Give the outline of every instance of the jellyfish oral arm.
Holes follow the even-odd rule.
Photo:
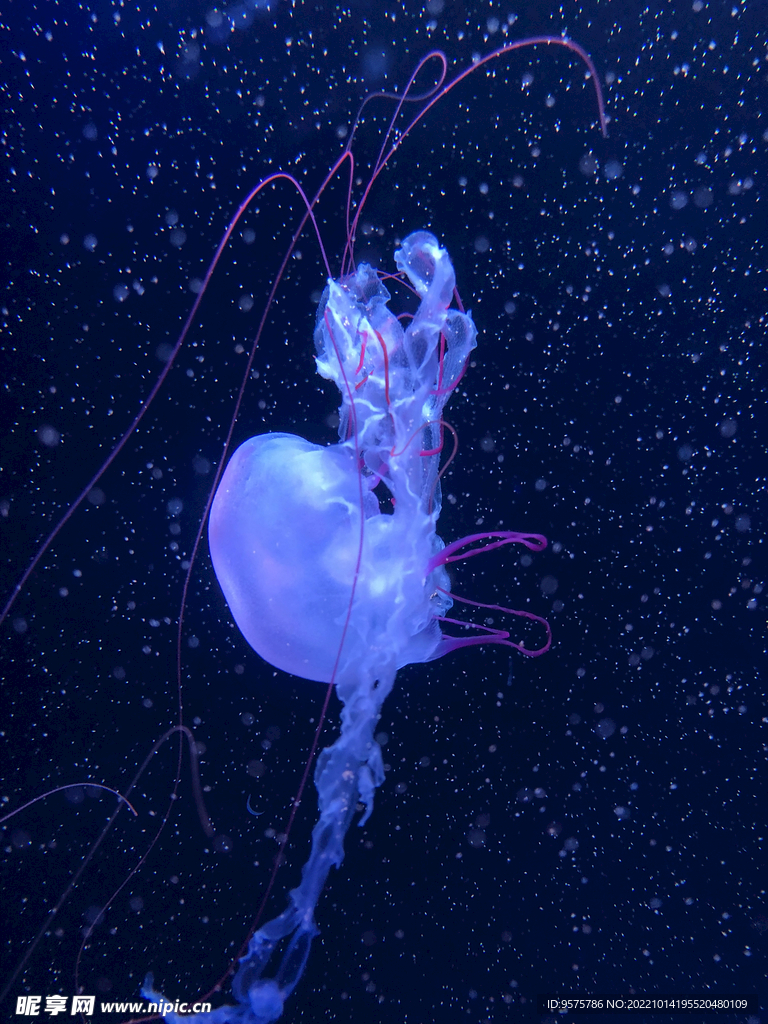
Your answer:
[[[364,825],[372,811],[374,790],[385,780],[380,747],[373,735],[383,701],[393,687],[396,669],[391,666],[365,678],[341,676],[337,682],[337,690],[345,701],[342,713],[342,727],[339,739],[319,755],[314,777],[318,793],[319,818],[313,830],[310,855],[303,868],[300,885],[290,892],[288,908],[253,934],[233,980],[233,992],[239,1003],[192,1017],[169,1012],[164,1018],[172,1024],[197,1019],[212,1024],[268,1024],[281,1016],[284,1003],[302,976],[313,939],[318,933],[314,914],[331,867],[339,867],[344,857],[344,839],[359,801],[365,808],[358,825]],[[274,977],[263,978],[276,947],[284,940],[289,940]],[[145,998],[159,1004],[171,1005],[153,987],[152,975],[145,980],[142,992]]]
[[[394,684],[396,668],[380,665],[375,675],[365,669],[362,676],[342,673],[335,686],[344,703],[341,718],[342,725],[340,739],[319,754],[314,777],[318,793],[319,818],[313,830],[310,855],[303,868],[300,885],[290,892],[288,908],[253,934],[233,980],[233,992],[239,1003],[192,1017],[169,1012],[164,1018],[171,1023],[194,1020],[204,1021],[208,1024],[268,1024],[281,1016],[284,1003],[302,976],[313,939],[318,933],[314,913],[331,867],[340,867],[344,854],[344,839],[359,801],[365,806],[359,825],[364,825],[372,811],[374,790],[385,780],[380,747],[373,735],[382,704]],[[274,977],[264,978],[263,974],[276,948],[284,940],[289,940]],[[171,1005],[153,987],[151,974],[145,981],[142,992],[145,998],[159,1004]]]
[[[303,972],[312,939],[318,933],[314,913],[331,867],[339,867],[344,857],[344,839],[359,801],[366,807],[358,825],[364,825],[372,811],[374,790],[385,780],[380,747],[373,735],[383,701],[394,685],[395,669],[391,669],[363,679],[339,679],[336,687],[348,695],[342,713],[342,728],[339,740],[319,754],[315,775],[319,806],[319,818],[313,830],[310,856],[303,868],[300,886],[290,892],[288,909],[258,930],[251,939],[247,953],[242,959],[233,983],[233,992],[239,1001],[250,1008],[251,1016],[245,1019],[259,1024],[276,1019],[279,1015],[270,1016],[292,991]],[[275,976],[264,980],[262,976],[278,941],[291,937]]]

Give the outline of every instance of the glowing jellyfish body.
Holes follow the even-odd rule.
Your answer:
[[[263,434],[244,443],[231,458],[214,500],[208,528],[214,568],[236,622],[247,641],[268,663],[306,679],[328,682],[372,659],[378,668],[426,661],[440,654],[441,633],[434,616],[443,614],[452,602],[435,589],[449,590],[443,566],[427,571],[429,561],[443,545],[434,532],[440,506],[437,476],[441,411],[475,343],[475,329],[470,316],[448,308],[455,282],[450,260],[431,235],[411,234],[394,258],[421,297],[420,308],[405,331],[386,305],[390,295],[367,264],[343,282],[330,282],[321,305],[315,337],[319,373],[337,382],[343,398],[339,444],[324,448],[288,434]],[[393,514],[383,514],[372,488],[382,479],[393,496]],[[446,350],[440,358],[441,336]]]
[[[340,738],[319,756],[315,773],[320,813],[300,885],[290,893],[289,908],[253,934],[232,985],[239,1005],[221,1007],[197,1019],[264,1024],[281,1016],[283,1004],[303,972],[316,927],[313,914],[331,866],[341,864],[344,838],[358,801],[366,806],[361,825],[372,812],[374,790],[385,778],[380,749],[373,736],[383,700],[391,690],[399,666],[433,659],[456,645],[442,635],[438,621],[451,605],[447,574],[438,554],[445,549],[435,530],[440,509],[439,470],[442,409],[461,376],[477,334],[470,315],[449,308],[456,282],[450,258],[429,233],[410,234],[394,257],[420,299],[419,307],[405,329],[387,306],[390,296],[374,270],[365,264],[342,281],[330,281],[321,302],[315,335],[318,372],[337,383],[342,396],[339,444],[323,448],[289,434],[266,434],[246,441],[233,456],[218,488],[208,526],[214,569],[239,628],[252,647],[272,665],[311,680],[334,682],[343,705]],[[392,495],[393,513],[382,513],[373,488],[382,480]],[[274,977],[263,976],[275,948],[283,940],[289,940]],[[149,981],[143,994],[159,1000]]]

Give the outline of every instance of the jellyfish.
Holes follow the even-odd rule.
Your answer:
[[[343,861],[344,839],[357,807],[362,805],[361,826],[372,814],[375,790],[385,780],[382,753],[373,733],[399,667],[428,661],[477,640],[509,644],[532,656],[546,652],[552,639],[547,621],[530,612],[516,612],[543,625],[547,641],[535,651],[513,642],[505,630],[467,637],[444,636],[441,627],[453,603],[445,563],[460,551],[518,542],[537,552],[548,543],[540,534],[497,533],[473,535],[446,547],[435,531],[441,506],[439,472],[444,407],[462,377],[478,334],[470,314],[450,307],[456,286],[451,257],[432,234],[421,230],[407,236],[393,258],[418,299],[418,307],[405,328],[389,307],[391,295],[374,269],[364,263],[344,279],[329,280],[318,311],[315,337],[317,372],[337,385],[341,395],[338,443],[324,447],[286,433],[259,434],[242,444],[231,458],[212,503],[208,534],[214,569],[236,623],[251,647],[273,666],[308,680],[334,684],[342,705],[340,738],[319,754],[315,774],[320,810],[300,884],[290,892],[288,908],[254,932],[232,983],[238,1006],[223,1006],[196,1019],[266,1024],[281,1017],[284,1002],[301,978],[317,928],[314,914],[330,869]],[[165,1004],[149,977],[142,992],[155,1003]],[[392,508],[384,513],[375,489],[383,484]],[[264,976],[280,943],[284,943],[274,975]]]
[[[509,644],[528,654],[542,653],[549,643],[548,626],[534,614],[515,613],[544,625],[547,642],[536,651],[512,642],[507,633],[481,624],[471,635],[449,615],[454,601],[468,601],[451,590],[447,565],[513,542],[537,552],[546,542],[538,534],[479,533],[445,546],[435,532],[441,501],[439,467],[447,427],[442,409],[461,379],[476,337],[470,314],[452,306],[454,275],[449,257],[432,236],[420,231],[403,241],[396,257],[399,274],[420,302],[415,312],[390,313],[390,296],[380,275],[365,264],[355,267],[355,237],[368,192],[390,158],[428,110],[491,55],[444,86],[445,58],[433,53],[420,62],[405,91],[406,97],[424,65],[438,57],[442,69],[437,85],[421,97],[420,112],[395,133],[405,99],[400,96],[361,199],[347,205],[346,247],[338,280],[331,274],[313,210],[334,175],[353,166],[351,140],[312,200],[307,201],[296,179],[278,173],[263,181],[247,197],[228,227],[169,361],[134,420],[100,468],[52,530],[8,599],[5,616],[49,547],[81,503],[94,500],[97,481],[120,454],[166,379],[219,257],[243,211],[257,193],[279,178],[293,182],[306,207],[270,292],[258,336],[301,232],[311,217],[330,278],[316,326],[317,367],[323,377],[334,382],[341,393],[340,443],[323,448],[292,435],[266,435],[246,443],[233,457],[212,508],[209,531],[214,566],[235,620],[246,639],[269,664],[333,687],[343,704],[341,738],[319,756],[315,774],[320,797],[320,818],[299,888],[291,894],[288,910],[256,929],[233,984],[237,1006],[220,1008],[211,1019],[273,1020],[301,977],[316,930],[315,909],[331,865],[342,862],[344,836],[359,808],[363,825],[372,811],[374,794],[383,777],[382,754],[373,732],[384,700],[401,666],[429,661],[459,647],[488,642]],[[239,506],[248,496],[237,477],[266,484],[254,494],[261,553],[254,553],[252,537],[237,547],[232,537],[246,524]],[[582,52],[567,40],[542,38],[510,44],[495,55],[538,42]],[[178,663],[189,578],[187,574],[178,625]],[[278,528],[290,527],[287,545],[276,553]],[[40,942],[49,918],[30,948]],[[148,980],[145,995],[157,996]],[[245,572],[250,557],[257,571]]]

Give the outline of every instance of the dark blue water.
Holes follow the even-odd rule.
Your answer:
[[[765,495],[765,27],[753,8],[629,3],[566,4],[560,14],[507,16],[471,5],[355,3],[343,11],[282,3],[228,31],[206,5],[25,4],[4,25],[4,225],[2,547],[4,592],[9,592],[47,531],[123,432],[159,373],[227,220],[250,185],[281,166],[313,191],[338,153],[364,95],[403,86],[420,56],[441,46],[455,71],[513,37],[566,31],[591,53],[605,87],[611,138],[600,138],[594,96],[580,64],[558,50],[519,52],[467,81],[410,137],[371,195],[356,253],[386,268],[396,240],[421,227],[434,232],[452,255],[463,300],[481,331],[471,367],[449,410],[461,447],[444,480],[443,538],[497,528],[545,532],[551,548],[531,560],[514,553],[474,560],[453,577],[458,593],[549,615],[556,643],[535,662],[478,648],[401,672],[381,722],[389,774],[365,829],[350,832],[346,859],[317,909],[320,935],[286,1021],[475,1022],[533,1019],[537,992],[765,992]],[[3,639],[2,790],[9,809],[55,785],[89,780],[124,789],[154,741],[176,720],[175,629],[185,568],[261,307],[298,213],[294,193],[283,185],[261,199],[235,235],[176,368],[138,433],[52,548],[14,608]],[[203,547],[192,577],[183,638],[184,717],[200,741],[207,807],[223,843],[201,832],[186,770],[175,815],[148,859],[100,919],[80,960],[80,985],[98,998],[133,999],[148,968],[167,996],[191,997],[213,985],[245,938],[263,890],[319,715],[323,688],[273,671],[248,649],[231,621]],[[271,429],[331,442],[336,398],[314,373],[311,333],[325,274],[312,236],[305,236],[272,311],[233,440]],[[86,793],[78,804],[59,795],[7,823],[3,858],[4,978],[13,970],[111,812],[114,799]],[[169,743],[132,794],[140,818],[121,816],[8,996],[72,993],[81,934],[145,852],[173,787],[177,750]],[[304,860],[316,802],[307,792],[269,913],[279,912]],[[336,272],[343,243],[344,186],[333,187],[317,211]],[[377,103],[357,142],[361,178],[376,152],[388,105]],[[338,705],[332,701],[325,740],[333,739]]]

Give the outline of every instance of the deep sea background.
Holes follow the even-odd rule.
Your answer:
[[[9,595],[44,537],[114,446],[160,374],[226,223],[250,187],[277,168],[291,171],[311,194],[339,154],[365,95],[401,88],[426,52],[444,49],[451,76],[503,43],[537,33],[570,35],[591,54],[605,91],[610,138],[600,137],[594,90],[579,60],[558,47],[514,52],[466,79],[409,136],[370,193],[355,254],[389,270],[397,240],[419,227],[433,231],[452,254],[460,292],[480,331],[472,365],[447,410],[461,447],[445,478],[440,534],[448,541],[485,527],[544,532],[551,547],[531,560],[514,551],[471,561],[453,577],[459,593],[548,615],[555,635],[552,652],[534,661],[492,646],[401,671],[380,723],[388,772],[369,823],[349,832],[346,857],[317,908],[321,934],[283,1020],[383,1023],[535,1021],[538,992],[759,993],[762,1011],[730,1020],[768,1022],[765,597],[768,37],[763,5],[754,2],[595,0],[503,4],[450,2],[254,3],[24,2],[0,12],[2,75],[2,467],[0,497],[3,596]],[[1,797],[9,810],[57,785],[96,782],[124,791],[155,741],[177,721],[176,631],[185,574],[259,315],[301,210],[294,191],[284,185],[262,195],[233,236],[183,350],[140,428],[44,556],[2,626]],[[218,839],[204,835],[195,809],[186,752],[173,815],[141,867],[175,784],[177,741],[166,742],[131,795],[138,818],[123,811],[11,987],[2,1014],[11,1019],[17,995],[85,992],[107,999],[134,999],[148,969],[168,997],[193,998],[215,984],[249,932],[308,752],[324,688],[274,671],[246,646],[229,617],[203,542],[191,576],[182,637],[183,716],[200,744],[202,785]],[[314,372],[312,326],[325,275],[316,240],[307,232],[276,296],[233,438],[276,429],[331,443],[336,395]],[[115,807],[115,798],[93,789],[56,794],[3,824],[1,979],[8,980]],[[278,914],[304,860],[315,812],[312,788],[306,793],[268,912]],[[334,272],[344,246],[344,182],[329,188],[317,212]],[[364,183],[394,103],[370,103],[353,148]],[[333,699],[323,739],[335,736],[339,704]],[[418,88],[434,83],[435,63],[420,74]]]

